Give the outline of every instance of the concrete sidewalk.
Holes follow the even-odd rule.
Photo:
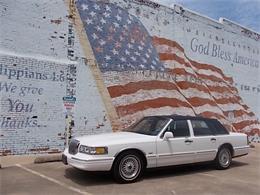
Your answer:
[[[61,153],[56,153],[54,154],[46,154],[28,155],[19,155],[1,156],[0,159],[0,167],[3,168],[13,166],[17,164],[24,164],[41,163],[48,162],[61,161]]]

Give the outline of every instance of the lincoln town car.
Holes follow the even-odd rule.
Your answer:
[[[72,139],[69,145],[62,154],[62,158],[64,163],[76,168],[89,171],[111,171],[116,181],[122,183],[128,183],[137,181],[146,169],[167,166],[204,162],[213,162],[217,169],[225,169],[229,168],[232,162],[232,158],[242,156],[248,154],[249,150],[249,144],[247,135],[242,133],[229,132],[218,120],[200,117],[172,115],[174,116],[149,116],[145,117],[130,127],[119,132],[101,134],[78,137]]]

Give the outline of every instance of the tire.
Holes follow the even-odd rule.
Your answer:
[[[131,151],[127,151],[119,155],[115,160],[112,171],[114,178],[118,183],[131,183],[135,182],[142,176],[144,168],[144,163],[141,156],[136,152]]]
[[[228,169],[230,167],[232,160],[231,152],[229,148],[227,147],[221,147],[218,152],[215,160],[216,168],[220,170]]]

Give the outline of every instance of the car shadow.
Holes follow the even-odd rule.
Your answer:
[[[214,165],[211,163],[202,163],[204,164],[199,163],[201,164],[181,165],[167,167],[147,169],[142,178],[142,180],[146,180],[171,177],[176,177],[195,174],[198,173],[209,173],[216,170]],[[65,177],[80,185],[85,186],[90,186],[107,185],[116,184],[116,183],[113,179],[112,174],[109,172],[93,172],[83,171],[72,167],[68,167],[70,168],[65,169]],[[249,164],[247,163],[241,162],[233,160],[232,164],[230,168],[231,169],[238,167],[245,166]]]
[[[65,177],[80,185],[87,186],[106,185],[107,185],[115,183],[112,176],[110,172],[92,172],[80,170],[72,167],[68,167],[70,168],[65,169]]]
[[[211,163],[197,163],[199,164],[180,165],[166,167],[150,169],[146,171],[146,173],[144,176],[145,179],[152,179],[170,177],[176,177],[181,176],[190,175],[198,173],[209,173],[215,171],[216,171],[215,165]],[[248,165],[248,163],[241,162],[237,161],[233,161],[232,164],[229,169],[231,169],[242,166]]]

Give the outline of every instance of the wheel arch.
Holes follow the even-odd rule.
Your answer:
[[[219,152],[221,148],[225,147],[229,149],[231,153],[232,158],[234,155],[234,150],[232,144],[228,143],[223,143],[225,144],[220,145],[218,149]]]
[[[139,154],[142,158],[144,164],[144,168],[148,167],[147,166],[147,159],[144,152],[142,150],[135,148],[126,148],[122,150],[121,150],[117,153],[116,154],[114,157],[115,158],[112,166],[113,167],[117,158],[122,154],[126,152],[135,152]]]

